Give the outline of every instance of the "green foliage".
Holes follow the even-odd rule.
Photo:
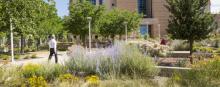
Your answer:
[[[22,67],[22,69],[21,74],[22,72],[23,77],[28,78],[30,78],[34,76],[42,76],[44,74],[44,70],[41,65],[35,64],[28,64]]]
[[[40,77],[34,76],[28,79],[28,85],[31,87],[48,87],[46,80],[41,76]]]
[[[15,29],[14,31],[18,32],[20,34],[33,33],[32,29],[35,27],[36,27],[36,23],[37,19],[42,17],[44,7],[42,6],[46,3],[42,0],[33,0],[29,1],[19,0],[10,0],[12,1],[6,0],[1,0],[0,3],[2,4],[2,8],[0,8],[1,14],[2,15],[0,19],[1,19],[3,23],[4,24],[0,26],[1,28],[6,30],[7,32],[9,25],[9,17],[12,21],[13,25]]]
[[[169,11],[171,12],[171,16],[169,22],[168,28],[167,31],[171,34],[171,38],[187,40],[191,39],[200,41],[198,40],[206,39],[209,35],[209,33],[213,31],[214,27],[214,19],[211,13],[205,11],[206,8],[205,8],[208,4],[209,0],[167,0],[168,6],[166,6]]]
[[[158,70],[154,67],[155,65],[153,61],[152,61],[150,57],[147,57],[142,54],[137,47],[133,45],[129,45],[120,43],[120,45],[114,46],[111,48],[105,50],[101,50],[101,52],[106,52],[107,54],[98,52],[91,55],[86,55],[84,50],[86,49],[79,47],[73,48],[73,49],[78,51],[75,53],[70,53],[72,54],[71,57],[72,57],[68,62],[67,60],[66,65],[70,71],[71,72],[83,72],[87,73],[98,74],[102,76],[100,77],[108,78],[108,76],[118,78],[125,76],[132,78],[146,78],[149,76],[153,76],[157,74],[158,72]]]
[[[40,40],[47,38],[48,35],[53,34],[57,34],[55,35],[61,34],[65,31],[62,31],[63,27],[63,22],[61,18],[57,15],[57,9],[56,11],[54,0],[48,0],[48,2],[47,2],[44,0],[1,0],[0,3],[0,32],[4,32],[4,33],[8,34],[10,29],[9,30],[10,24],[9,19],[13,20],[12,21],[12,25],[14,29],[13,32],[14,32],[16,36],[21,36],[21,39],[25,39],[26,37],[27,36],[31,34],[34,37],[31,39],[36,40],[34,39],[39,40],[41,37],[42,39]],[[23,53],[24,42],[22,40],[21,47],[22,48],[20,52]],[[3,35],[1,34],[0,34],[1,37]]]
[[[20,59],[20,55],[16,55],[15,54],[14,59]]]
[[[114,9],[104,15],[102,19],[103,20],[102,23],[101,27],[100,32],[103,36],[110,36],[121,35],[125,34],[125,24],[123,23],[127,22],[127,26],[128,32],[129,32],[133,31],[137,29],[139,25],[141,17],[137,12],[132,12],[125,10]]]
[[[31,54],[31,58],[34,58],[32,59],[37,58],[37,54],[33,54],[32,56]]]
[[[78,81],[79,79],[79,78],[70,74],[62,74],[64,75],[60,75],[58,79],[60,80],[58,81],[64,82],[68,82],[72,83]]]
[[[2,38],[6,36],[6,33],[2,32],[0,32],[0,38]]]
[[[66,73],[67,71],[66,67],[61,65],[53,64],[55,65],[51,64],[46,64],[48,65],[44,65],[44,67],[43,67],[45,72],[43,76],[47,81],[53,81],[61,75]]]
[[[11,57],[9,55],[1,54],[0,55],[0,59],[7,60]]]
[[[85,2],[73,4],[74,5],[70,6],[70,16],[68,16],[64,17],[64,26],[66,26],[65,28],[71,33],[82,36],[82,39],[84,39],[85,35],[88,34],[88,21],[87,17],[92,17],[91,26],[92,24],[92,32],[98,34],[100,34],[106,37],[106,36],[110,36],[114,37],[116,35],[121,35],[125,34],[125,26],[124,22],[128,22],[127,26],[128,28],[128,32],[130,32],[137,29],[141,20],[140,21],[141,17],[137,12],[132,12],[124,10],[114,9],[108,12],[103,11],[106,9],[102,6],[96,6],[86,1]]]
[[[173,40],[175,41],[172,41],[171,45],[173,50],[176,51],[188,51],[189,49],[189,43],[188,45],[186,41]]]
[[[214,52],[213,48],[209,47],[195,47],[193,48],[194,52],[203,52],[206,53],[204,52],[213,53]]]
[[[62,34],[64,32],[63,27],[63,22],[61,18],[57,15],[57,11],[55,5],[55,1],[53,0],[49,0],[49,4],[45,4],[45,8],[46,8],[44,15],[43,13],[44,18],[39,19],[39,21],[37,23],[39,28],[36,30],[35,37],[40,38],[47,38],[48,35],[55,34],[55,35]]]
[[[216,53],[220,53],[220,48],[218,48],[216,52]]]
[[[71,43],[59,42],[61,43],[57,43],[57,49],[60,51],[64,51],[68,50],[68,47],[70,47],[75,43]]]
[[[10,66],[12,67],[5,66],[1,66],[0,69],[0,86],[5,87],[21,87],[25,85],[25,79],[20,76],[20,71],[19,73],[20,68],[16,66]]]
[[[193,65],[192,70],[190,70],[183,72],[177,73],[173,76],[171,80],[182,87],[202,87],[200,86],[205,87],[218,87],[220,85],[219,81],[220,83],[220,75],[219,71],[220,73],[220,67],[219,69],[220,63],[220,59],[219,59],[220,57],[216,57],[216,58],[209,61],[203,61],[196,63],[198,64]]]
[[[170,17],[167,31],[170,35],[172,39],[176,39],[187,40],[190,44],[190,51],[192,55],[192,53],[193,45],[194,41],[200,41],[209,37],[211,32],[216,28],[216,27],[213,16],[210,12],[206,11],[206,8],[208,4],[209,0],[166,0],[168,4],[166,7],[171,13]]]
[[[97,6],[93,5],[90,3],[86,1],[86,2],[79,3],[71,5],[70,8],[70,14],[69,16],[64,18],[65,20],[64,19],[65,23],[64,26],[66,26],[66,28],[69,32],[77,35],[82,35],[80,36],[85,37],[86,34],[88,34],[88,21],[87,17],[92,17],[91,26],[92,24],[91,28],[92,26],[92,32],[95,33],[100,32],[98,31],[100,24],[99,26],[101,19],[102,21],[101,17],[104,12],[104,7],[102,6]]]
[[[60,75],[65,73],[66,72],[66,68],[60,65],[53,65],[49,64],[45,65],[33,64],[29,64],[27,65],[26,65],[23,67],[21,72],[22,76],[26,78],[30,78],[34,76],[40,77],[41,76],[47,80],[47,81],[51,81],[56,80],[54,79],[60,76]]]
[[[28,55],[23,58],[25,59],[29,59],[31,57]]]

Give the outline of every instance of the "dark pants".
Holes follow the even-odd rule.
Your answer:
[[[49,59],[50,61],[54,53],[55,57],[55,63],[57,63],[58,62],[57,53],[56,53],[54,48],[50,48],[50,52]]]

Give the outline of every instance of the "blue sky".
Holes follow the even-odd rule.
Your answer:
[[[58,15],[61,17],[65,16],[63,15],[68,15],[68,8],[69,0],[55,0],[56,2],[56,7],[58,10]],[[215,13],[220,12],[220,0],[211,0],[211,5],[212,3],[211,10],[214,14]]]
[[[68,8],[69,0],[55,0],[56,2],[56,7],[58,11],[58,15],[61,17],[65,16],[63,15],[68,15]]]

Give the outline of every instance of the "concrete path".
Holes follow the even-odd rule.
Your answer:
[[[54,55],[50,61],[48,61],[49,52],[43,51],[45,52],[31,52],[31,54],[36,54],[38,58],[34,59],[29,59],[16,61],[13,63],[10,64],[21,65],[22,65],[30,63],[40,64],[44,64],[50,62],[51,63],[55,63],[55,60]],[[67,52],[58,52],[58,63],[60,64],[64,64],[64,63],[68,58],[67,54],[65,53]]]

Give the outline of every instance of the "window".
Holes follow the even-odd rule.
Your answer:
[[[112,7],[116,6],[114,5],[116,4],[112,3]]]
[[[94,5],[96,5],[96,0],[91,0],[91,3]]]
[[[103,5],[103,0],[99,0],[99,5]]]
[[[141,36],[146,36],[147,35],[151,37],[152,37],[152,25],[140,25],[140,32]]]
[[[138,13],[140,14],[144,14],[142,15],[146,18],[148,18],[152,17],[152,0],[138,0]]]

